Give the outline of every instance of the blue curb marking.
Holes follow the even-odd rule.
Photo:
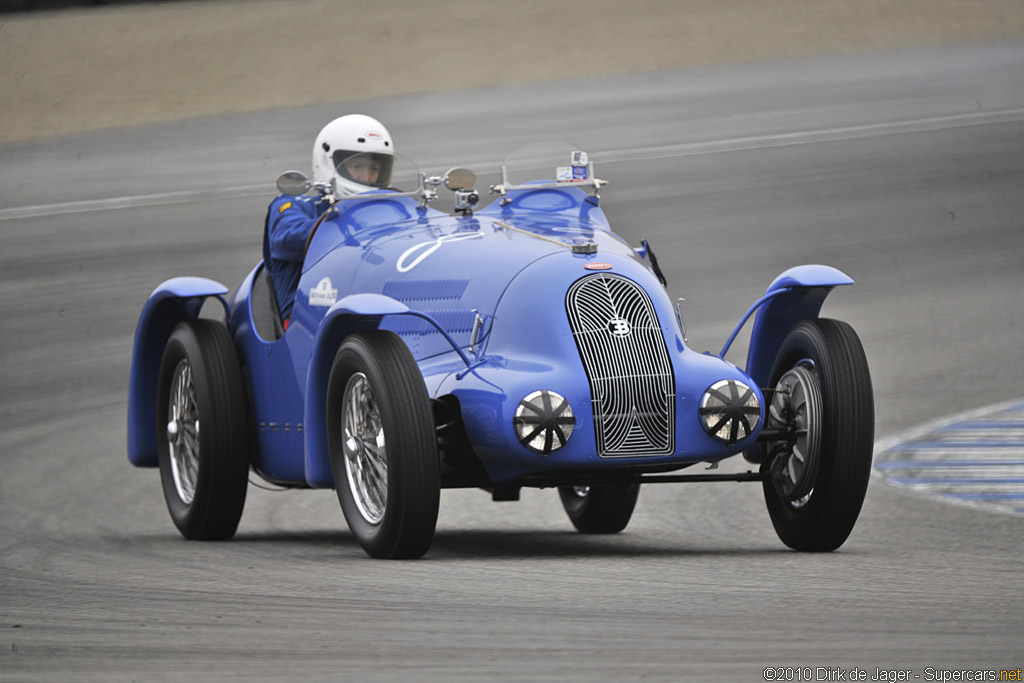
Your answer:
[[[920,494],[948,501],[1011,514],[1024,514],[1020,503],[1024,498],[1024,402],[1019,398],[923,425],[891,439],[876,443],[874,469],[876,474],[888,482]]]
[[[929,484],[963,485],[984,484],[1024,484],[1024,477],[1005,478],[975,477],[893,477],[891,480],[897,483],[906,485]]]
[[[1007,448],[1019,450],[1024,450],[1024,441],[993,441],[914,441],[894,446],[891,450],[953,450],[999,448]]]
[[[985,429],[997,429],[1024,430],[1024,422],[998,422],[987,421],[983,422],[966,422],[949,425],[936,429],[937,432]]]
[[[935,468],[996,467],[1002,466],[1015,467],[1024,467],[1024,460],[930,460],[894,460],[874,463],[876,468],[883,471],[892,470],[899,470]]]
[[[1024,492],[1018,493],[1001,493],[996,492],[992,493],[947,493],[946,495],[967,500],[980,501],[1011,500],[1024,500]]]

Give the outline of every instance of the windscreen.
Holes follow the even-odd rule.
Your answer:
[[[537,182],[554,182],[567,185],[586,183],[591,180],[592,168],[588,154],[579,147],[559,142],[542,142],[525,146],[510,154],[504,164],[506,182],[510,185],[515,186]]]

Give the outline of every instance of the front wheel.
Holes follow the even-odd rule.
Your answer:
[[[439,464],[432,410],[422,375],[406,344],[394,332],[377,330],[350,335],[335,356],[328,385],[327,408],[328,443],[335,488],[349,528],[367,554],[375,558],[417,558],[426,553],[432,542],[438,514],[440,494]]]
[[[637,501],[640,488],[639,484],[578,486],[559,487],[559,493],[564,509],[578,532],[590,534],[608,534],[621,532],[628,525]]]
[[[771,372],[771,399],[768,418],[769,427],[789,432],[784,440],[766,443],[763,489],[769,513],[778,536],[788,547],[803,551],[830,551],[842,546],[852,530],[863,504],[871,468],[874,427],[873,389],[865,355],[857,334],[846,322],[818,318],[798,323],[784,340]]]
[[[193,540],[226,540],[234,536],[244,507],[248,482],[248,463],[245,396],[238,361],[226,327],[214,320],[199,319],[178,323],[166,344],[159,373],[156,424],[159,464],[164,495],[172,520],[184,537]]]

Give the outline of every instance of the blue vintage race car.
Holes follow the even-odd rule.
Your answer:
[[[273,290],[260,262],[232,294],[219,282],[197,277],[177,277],[158,286],[145,304],[137,327],[131,367],[128,425],[128,460],[137,467],[158,467],[173,522],[187,539],[232,538],[242,513],[250,470],[278,486],[335,489],[352,534],[370,556],[388,558],[418,557],[428,551],[434,535],[441,487],[480,487],[499,500],[516,500],[522,487],[557,487],[571,522],[583,533],[616,533],[629,524],[641,483],[728,480],[761,481],[774,527],[784,544],[799,550],[826,551],[840,547],[856,523],[869,479],[873,438],[873,395],[864,351],[850,325],[817,317],[830,289],[853,280],[827,265],[803,265],[782,273],[753,305],[718,356],[688,348],[682,318],[666,292],[656,261],[646,242],[636,249],[612,232],[598,202],[601,182],[585,152],[552,143],[525,148],[505,162],[495,201],[480,210],[472,172],[454,168],[442,177],[414,173],[414,188],[378,190],[337,201],[310,236],[290,324],[284,332]],[[722,358],[749,317],[754,316],[745,371]],[[691,466],[713,464],[739,454],[757,466],[743,473],[677,473]],[[278,182],[283,192],[333,192],[289,171]],[[442,182],[454,192],[452,214],[430,207]],[[223,303],[223,320],[198,316],[206,298]]]

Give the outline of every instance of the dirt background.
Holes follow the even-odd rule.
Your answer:
[[[3,16],[0,27],[0,144],[97,129],[170,121],[182,118],[370,98],[386,95],[722,63],[750,62],[834,53],[1024,39],[1024,0],[679,0],[522,0],[499,2],[480,0],[409,1],[405,0],[220,0],[97,8]]]

